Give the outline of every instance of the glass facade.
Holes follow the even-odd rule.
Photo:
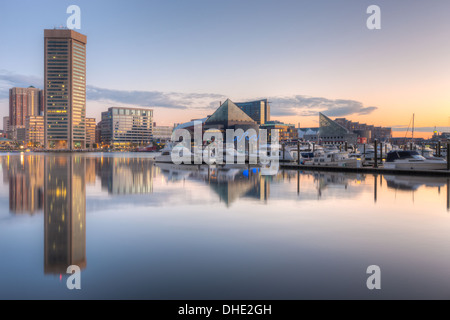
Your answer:
[[[349,130],[332,120],[323,114],[321,112],[319,115],[319,123],[320,127],[319,132],[319,139],[321,143],[328,144],[342,144],[346,142],[354,145],[357,141],[357,135],[353,133],[349,132]]]
[[[46,147],[67,149],[84,148],[86,143],[86,127],[85,123],[86,105],[86,37],[71,30],[45,30],[45,82],[46,86],[45,97],[45,129]]]
[[[153,110],[149,109],[133,108],[125,108],[113,107],[108,109],[108,111],[102,113],[101,134],[101,138],[102,142],[112,145],[124,145],[137,144],[142,145],[150,143],[153,138]]]
[[[262,125],[269,121],[270,121],[270,106],[266,98],[265,100],[260,100],[256,101],[240,103],[236,103],[236,105],[256,122],[260,125]]]
[[[26,118],[26,143],[29,145],[39,146],[43,146],[45,142],[44,135],[44,117],[42,116],[30,116]]]

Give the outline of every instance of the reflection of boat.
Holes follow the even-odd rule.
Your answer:
[[[418,189],[419,187],[423,186],[435,188],[442,187],[446,186],[446,180],[442,178],[436,177],[427,177],[405,176],[395,176],[385,175],[384,177],[387,183],[388,188],[399,190],[409,190],[413,191]]]
[[[389,169],[399,169],[422,170],[446,170],[447,166],[447,162],[440,158],[427,159],[419,154],[419,152],[412,150],[407,151],[393,151],[388,153],[384,168]]]
[[[205,169],[198,165],[189,165],[181,164],[179,165],[167,162],[160,162],[155,165],[161,169],[161,173],[166,176],[169,181],[177,181],[182,180],[187,178],[194,172],[199,172]]]

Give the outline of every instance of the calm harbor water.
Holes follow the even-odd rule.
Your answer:
[[[260,176],[256,170],[208,170],[194,166],[157,165],[145,154],[17,154],[0,154],[0,299],[7,299],[253,299],[363,299],[450,298],[450,237],[449,180],[445,178],[428,178],[355,174],[284,171],[273,177]],[[377,264],[381,269],[381,290],[371,291],[366,288],[366,268]],[[66,286],[68,265],[78,265],[81,269],[81,290],[68,290]]]

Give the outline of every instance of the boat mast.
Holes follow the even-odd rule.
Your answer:
[[[413,112],[413,116],[412,129],[412,143],[414,143],[414,130],[415,122],[414,124],[415,120],[415,115]]]

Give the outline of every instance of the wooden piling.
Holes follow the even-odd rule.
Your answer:
[[[374,141],[374,168],[378,168],[378,154],[377,150],[378,142],[376,138]]]
[[[449,152],[450,144],[448,141],[447,143],[447,170],[449,170],[450,172],[450,156]]]

